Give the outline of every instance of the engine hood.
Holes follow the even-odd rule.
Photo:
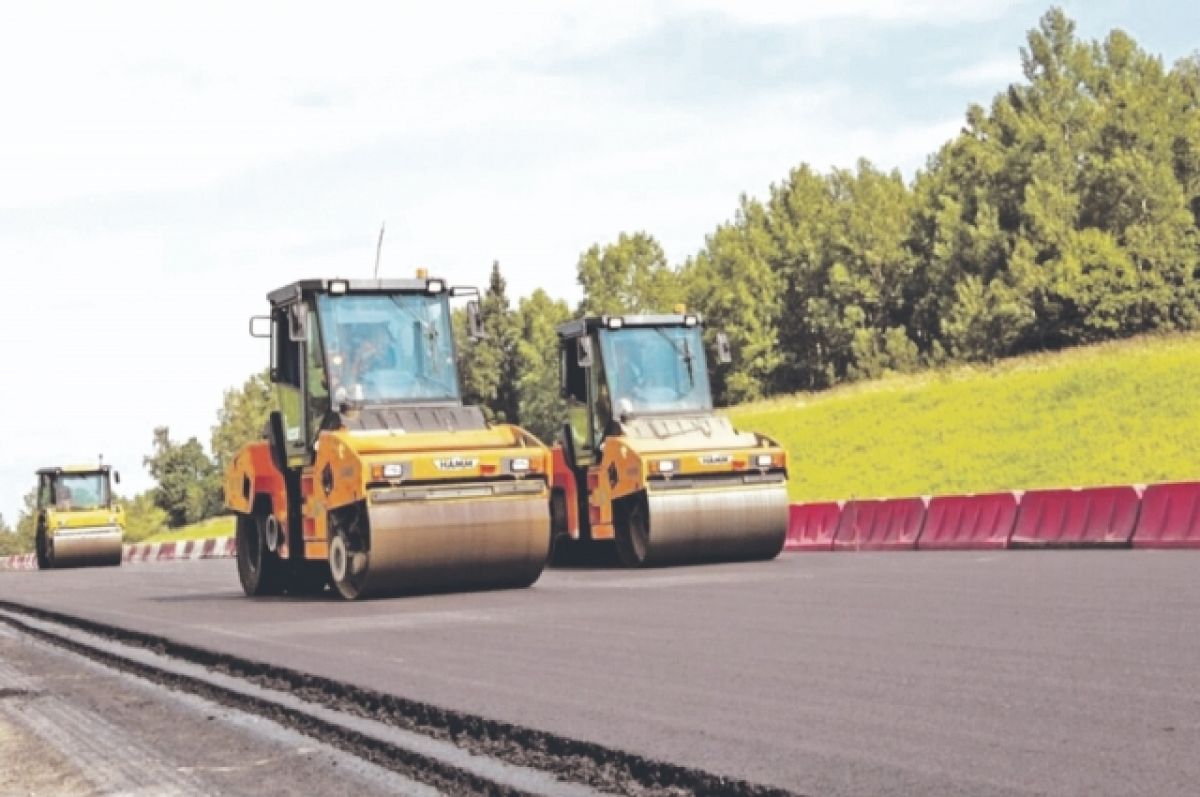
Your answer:
[[[691,416],[643,417],[623,422],[624,443],[638,453],[649,454],[717,449],[737,449],[752,448],[760,445],[759,437],[753,433],[736,431],[728,418],[713,414]]]

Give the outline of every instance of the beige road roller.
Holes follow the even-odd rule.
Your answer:
[[[781,446],[764,435],[736,430],[728,418],[714,412],[699,316],[677,306],[675,314],[587,317],[559,326],[562,387],[568,415],[555,448],[552,512],[556,552],[590,541],[614,540],[622,564],[632,567],[707,561],[769,559],[778,555],[784,545],[788,521],[787,454]],[[723,334],[716,335],[719,360],[729,362],[729,345]]]
[[[125,518],[123,509],[115,502],[111,488],[114,481],[119,483],[119,473],[106,464],[65,467],[49,467],[38,470],[36,552],[39,569],[89,566],[120,565],[122,558],[122,546]]]
[[[296,282],[269,293],[270,315],[251,320],[251,334],[271,338],[271,377],[279,400],[262,440],[243,447],[225,473],[225,504],[237,514],[237,565],[244,592],[249,596],[322,591],[330,582],[345,599],[386,594],[531,585],[541,574],[549,551],[550,449],[516,425],[488,424],[481,409],[461,402],[449,298],[479,293],[473,288],[452,288],[418,270],[416,279],[319,279]],[[473,337],[482,334],[476,300],[466,310]]]

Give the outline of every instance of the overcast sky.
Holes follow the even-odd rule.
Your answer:
[[[500,261],[514,298],[538,287],[575,301],[574,264],[585,247],[640,228],[656,235],[676,264],[701,247],[706,233],[733,214],[739,193],[759,195],[796,165],[849,166],[860,156],[910,175],[959,128],[967,102],[985,102],[1019,74],[1019,46],[1048,5],[1000,0],[663,1],[422,3],[152,2],[140,3],[5,3],[0,11],[0,348],[5,364],[0,406],[0,512],[12,523],[37,466],[106,458],[123,469],[125,494],[151,485],[141,465],[156,424],[207,443],[223,391],[265,364],[266,348],[246,335],[246,318],[264,309],[266,291],[300,277],[369,276],[380,221],[388,222],[381,273],[401,277],[422,265],[456,283],[483,284],[493,258]],[[1063,3],[1088,38],[1120,26],[1169,63],[1199,47],[1200,3],[1099,1]]]

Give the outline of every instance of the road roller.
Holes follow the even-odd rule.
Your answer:
[[[515,424],[489,423],[480,407],[463,404],[459,384],[449,298],[478,295],[476,288],[452,287],[420,270],[413,279],[319,279],[299,281],[268,293],[270,314],[251,319],[251,335],[271,339],[270,377],[278,402],[261,439],[242,447],[224,474],[225,503],[236,515],[237,568],[246,596],[322,592],[330,583],[345,600],[389,594],[529,586],[538,579],[548,558],[550,539],[549,498],[552,475],[550,449]],[[468,302],[466,316],[473,340],[483,335],[477,298]]]
[[[714,413],[700,316],[681,306],[672,314],[585,317],[559,326],[561,390],[566,403],[566,419],[553,449],[552,526],[557,554],[610,539],[623,566],[638,567],[694,562],[776,558],[784,545],[788,520],[787,453],[766,435],[736,430],[728,418]],[[728,340],[720,332],[715,337],[720,362],[731,361]]]
[[[125,521],[124,509],[115,502],[111,488],[114,481],[119,483],[119,472],[104,464],[47,468],[38,469],[36,548],[38,567],[43,570],[70,567],[120,565],[122,558],[122,546]]]

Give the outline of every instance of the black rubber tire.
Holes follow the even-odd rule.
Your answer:
[[[41,570],[47,570],[52,569],[53,565],[50,552],[48,539],[45,531],[39,528],[36,538],[36,552],[38,568]]]
[[[286,582],[284,564],[277,553],[268,550],[265,539],[266,515],[256,513],[252,515],[238,514],[236,523],[237,562],[239,577],[245,594],[250,597],[282,594]]]
[[[354,574],[350,557],[355,553],[354,547],[345,533],[339,529],[335,531],[329,546],[329,561],[330,580],[336,592],[346,600],[359,600],[362,596],[362,585],[359,581],[359,577]]]
[[[289,595],[300,596],[314,596],[323,594],[332,583],[328,562],[316,561],[288,562],[290,573],[287,580],[287,591]]]
[[[553,535],[549,557],[549,565],[559,567],[576,565],[580,558],[580,550],[582,543],[571,538],[567,533]]]
[[[614,542],[609,540],[594,541],[573,539],[565,534],[555,537],[548,566],[555,568],[607,569],[622,566]]]
[[[617,553],[622,566],[629,568],[638,568],[646,566],[650,538],[649,515],[645,500],[639,497],[629,500],[619,513],[615,531]]]

